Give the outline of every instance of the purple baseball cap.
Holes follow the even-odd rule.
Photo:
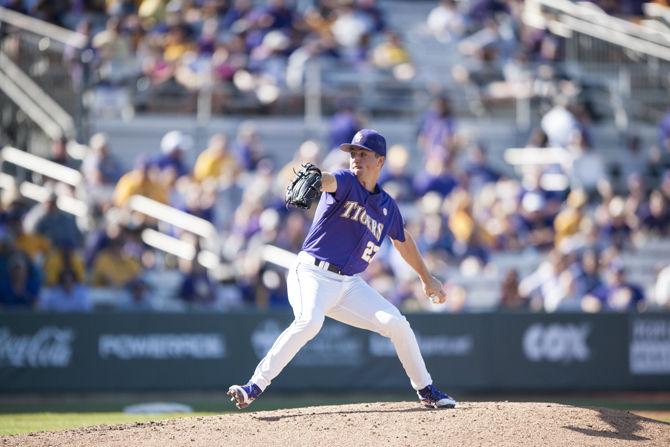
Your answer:
[[[342,144],[338,147],[343,151],[348,152],[353,148],[360,148],[374,152],[381,156],[386,156],[386,140],[382,135],[375,130],[369,129],[362,129],[355,134],[350,144]]]

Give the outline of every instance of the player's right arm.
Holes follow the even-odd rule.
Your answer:
[[[334,175],[328,172],[322,171],[321,185],[321,189],[323,192],[334,193],[337,188],[337,183],[336,179]]]
[[[436,303],[442,303],[448,299],[444,291],[442,283],[430,273],[422,256],[411,234],[406,230],[404,230],[405,241],[391,239],[393,245],[400,254],[403,259],[416,271],[419,276],[422,283],[424,292],[431,300],[436,296]]]

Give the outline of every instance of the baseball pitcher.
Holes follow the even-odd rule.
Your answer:
[[[441,282],[431,275],[412,237],[404,228],[403,220],[396,202],[377,185],[386,154],[386,142],[383,136],[374,130],[364,129],[356,134],[350,144],[341,144],[340,149],[350,154],[350,168],[329,173],[320,171],[315,165],[305,164],[287,189],[286,204],[293,207],[309,208],[313,200],[322,192],[313,222],[300,252],[287,277],[288,296],[295,318],[291,325],[279,336],[270,350],[261,360],[247,385],[232,385],[227,393],[238,408],[246,408],[267,388],[306,343],[318,334],[326,316],[352,326],[376,332],[390,339],[407,374],[423,405],[436,408],[455,408],[455,399],[436,388],[427,370],[414,334],[405,316],[358,275],[367,268],[386,236],[390,237],[395,248],[420,277],[425,294],[436,303],[444,302],[446,298]]]

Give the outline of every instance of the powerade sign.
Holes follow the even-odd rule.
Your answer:
[[[101,334],[98,340],[98,355],[103,359],[115,358],[123,360],[144,359],[160,360],[171,359],[223,359],[226,355],[226,347],[225,338],[219,334],[182,334],[169,333],[165,334]]]

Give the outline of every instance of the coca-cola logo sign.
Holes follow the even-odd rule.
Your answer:
[[[35,368],[54,367],[63,368],[69,366],[72,355],[72,345],[74,338],[74,330],[67,328],[61,328],[53,326],[41,327],[36,333],[22,335],[12,334],[8,327],[0,327],[0,368],[6,367],[25,368]]]

